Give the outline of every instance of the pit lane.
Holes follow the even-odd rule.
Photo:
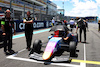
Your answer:
[[[100,52],[100,46],[99,48],[100,42],[100,38],[97,36],[100,36],[100,35],[97,30],[97,26],[95,23],[95,25],[93,24],[89,24],[89,32],[87,32],[87,42],[86,44],[82,43],[79,43],[77,47],[77,49],[80,51],[76,54],[78,54],[78,57],[72,58],[73,59],[71,63],[52,63],[48,65],[44,65],[44,62],[37,61],[29,59],[28,55],[29,53],[30,52],[25,49],[26,47],[25,37],[17,38],[13,40],[13,48],[16,52],[17,51],[19,52],[15,55],[13,55],[7,56],[7,57],[2,54],[4,53],[1,53],[2,52],[2,49],[0,49],[1,51],[0,51],[1,56],[3,57],[0,57],[1,61],[0,59],[0,67],[48,67],[46,66],[51,67],[62,67],[60,66],[65,67],[65,66],[68,67],[99,67],[100,63],[100,54],[99,50]],[[33,35],[33,41],[36,39],[41,39],[43,43],[49,42],[48,41],[48,39],[47,39],[50,34],[47,30],[46,32],[44,32],[38,33]],[[97,34],[92,33],[94,32]],[[96,28],[94,28],[95,26]],[[38,29],[37,31],[39,31]],[[85,49],[84,47],[85,45]],[[45,45],[44,46],[45,48]],[[66,53],[65,54],[66,56]],[[5,57],[7,58],[4,58]]]

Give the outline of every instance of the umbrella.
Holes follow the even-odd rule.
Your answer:
[[[66,31],[70,30],[66,27],[68,26],[62,25],[55,25],[57,26],[53,26],[50,30],[51,31],[57,31],[58,30],[62,31]]]

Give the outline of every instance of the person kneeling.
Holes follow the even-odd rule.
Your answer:
[[[70,34],[67,30],[66,32],[66,35],[63,37],[61,38],[65,41],[64,42],[69,44],[71,40],[72,41],[75,41],[77,45],[77,40],[75,36],[71,33]]]

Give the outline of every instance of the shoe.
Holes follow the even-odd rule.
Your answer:
[[[83,42],[86,43],[86,41]]]
[[[31,48],[27,48],[29,52],[31,49]]]
[[[16,52],[14,50],[10,50],[9,52],[10,54],[14,54]]]
[[[84,43],[86,43],[86,40],[84,40]]]
[[[8,55],[12,55],[8,52],[4,52],[6,56]]]

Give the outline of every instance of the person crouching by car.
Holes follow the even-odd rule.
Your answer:
[[[71,33],[68,32],[70,31],[66,31],[67,34],[63,36],[65,37],[62,37],[62,38],[64,42],[69,44],[71,40],[72,41],[75,41],[77,45],[77,41],[78,42],[76,37]]]

